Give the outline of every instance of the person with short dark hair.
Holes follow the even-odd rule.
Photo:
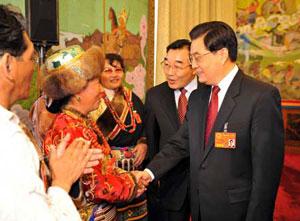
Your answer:
[[[221,220],[228,221],[272,221],[275,201],[283,164],[284,148],[284,132],[281,108],[281,99],[278,89],[271,85],[261,82],[246,75],[238,67],[235,62],[237,57],[237,39],[232,28],[224,22],[218,21],[213,21],[200,24],[193,28],[190,34],[192,40],[190,54],[192,67],[196,70],[199,80],[203,84],[191,95],[185,120],[177,133],[167,143],[142,173],[142,179],[145,184],[154,178],[158,179],[166,173],[186,157],[190,157],[191,210],[193,221],[217,221]],[[235,148],[229,148],[227,144],[230,138],[235,142]]]
[[[24,28],[19,20],[24,18],[8,9],[6,6],[0,5],[0,86],[1,90],[0,97],[0,138],[1,142],[0,149],[0,171],[1,175],[0,202],[0,220],[12,221],[21,220],[81,220],[76,208],[68,194],[71,186],[84,171],[90,172],[93,165],[97,164],[100,157],[100,152],[89,149],[90,145],[87,141],[77,139],[70,144],[66,151],[65,149],[70,138],[69,134],[63,138],[61,142],[57,144],[57,150],[50,150],[50,155],[47,159],[40,150],[28,128],[20,122],[20,120],[10,109],[14,103],[29,96],[30,84],[36,59],[33,44],[29,38]],[[47,165],[49,161],[49,168]]]
[[[186,39],[178,39],[167,46],[166,51],[166,55],[162,63],[164,73],[166,77],[166,81],[148,90],[146,94],[146,99],[145,103],[147,115],[146,128],[148,144],[149,145],[148,158],[151,160],[159,151],[163,149],[169,138],[177,132],[184,118],[188,100],[190,95],[198,86],[197,78],[189,62],[190,41]],[[190,215],[189,202],[189,159],[185,158],[178,165],[156,181],[150,185],[147,191],[149,206],[149,220],[172,221],[187,221]],[[183,112],[179,112],[182,108]]]

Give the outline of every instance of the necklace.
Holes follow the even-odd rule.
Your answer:
[[[94,167],[95,171],[90,174],[86,174],[82,176],[81,181],[84,186],[85,191],[85,195],[86,195],[89,201],[94,201],[92,200],[97,199],[97,193],[96,188],[99,183],[99,175],[101,176],[107,174],[114,174],[115,163],[115,159],[111,157],[111,153],[110,155],[111,150],[109,145],[104,136],[101,130],[99,129],[94,121],[85,115],[81,113],[75,109],[71,107],[64,107],[62,111],[65,114],[73,118],[74,118],[86,128],[91,130],[93,134],[88,137],[91,142],[91,147],[97,148],[102,150],[104,157],[98,165]],[[97,136],[102,139],[102,146],[98,141]]]
[[[130,124],[126,125],[124,119],[124,124],[118,115],[110,101],[106,95],[105,95],[103,99],[114,119],[120,129],[127,132],[132,133],[135,131],[136,127],[136,116],[134,115],[139,115],[133,109],[133,104],[129,97],[129,95],[122,87],[121,91],[122,90],[126,103],[129,109],[130,119]]]
[[[71,107],[64,107],[62,112],[72,117],[73,116],[75,116],[77,119],[79,121],[86,127],[90,129],[97,135],[96,137],[92,136],[90,137],[91,145],[102,150],[104,154],[110,154],[110,149],[109,145],[104,136],[102,132],[98,127],[95,122],[85,115],[81,113],[75,109]],[[102,139],[103,144],[101,146],[98,141],[97,138],[97,137],[98,136],[99,137]]]

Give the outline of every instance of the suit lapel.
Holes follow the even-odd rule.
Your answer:
[[[166,86],[164,92],[162,100],[160,100],[161,105],[163,105],[165,112],[175,128],[178,129],[179,127],[179,119],[177,110],[175,100],[174,91],[167,86],[169,85],[164,85]]]
[[[197,80],[197,89],[201,88],[203,84],[202,84],[198,81],[198,77]]]
[[[205,160],[210,151],[214,148],[214,137],[215,132],[222,132],[224,129],[224,125],[227,121],[231,114],[236,104],[234,98],[239,95],[240,91],[240,87],[243,76],[241,71],[238,71],[237,75],[236,75],[231,84],[229,87],[219,111],[213,128],[212,129],[207,146],[205,148],[203,156],[201,163]],[[205,128],[204,127],[203,134],[205,130]],[[206,123],[206,119],[204,124],[205,125]]]

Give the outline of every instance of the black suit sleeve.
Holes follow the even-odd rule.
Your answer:
[[[136,110],[139,114],[141,118],[142,122],[142,134],[141,132],[140,137],[146,137],[145,127],[146,115],[146,111],[145,107],[143,103],[138,96],[134,93],[132,94],[133,98],[132,96],[133,103],[135,106]]]
[[[153,104],[151,101],[151,95],[147,94],[146,95],[145,104],[146,114],[145,123],[147,142],[148,146],[147,159],[149,162],[155,155],[155,154],[159,152],[160,129],[159,127],[155,113],[153,110]]]
[[[188,157],[189,155],[189,148],[188,143],[189,145],[188,130],[188,119],[189,111],[188,111],[184,122],[180,128],[176,133],[167,143],[161,150],[158,154],[156,154],[154,158],[147,167],[147,168],[151,170],[155,177],[155,179],[158,179],[171,169],[177,165],[182,159]]]
[[[272,220],[273,211],[277,190],[279,184],[283,162],[284,150],[284,133],[281,109],[281,99],[277,89],[273,88],[272,90],[266,90],[257,101],[252,119],[251,134],[251,147],[253,176],[252,179],[252,190],[246,218],[247,221],[264,220]]]

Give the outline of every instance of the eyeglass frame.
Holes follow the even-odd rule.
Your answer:
[[[40,59],[38,53],[35,51],[34,51],[30,59],[30,60],[33,64],[35,68],[39,66],[40,62]],[[24,61],[24,59],[20,56],[19,57],[15,57],[20,61]]]
[[[167,68],[165,66],[168,64],[165,64],[165,60],[166,62],[165,57],[161,62],[162,67],[165,72],[169,72],[171,69],[175,70],[175,72],[181,71],[187,68],[187,67],[191,67],[191,63],[189,62],[190,63],[184,66],[185,67],[181,67],[174,65],[168,65],[170,66],[166,69],[168,70],[164,70]]]
[[[194,60],[196,64],[199,64],[200,63],[202,58],[207,55],[212,53],[214,53],[210,51],[208,52],[207,52],[203,54],[197,54],[197,52],[194,54],[190,54],[189,57],[189,61],[191,65],[192,65],[192,64]]]
[[[124,74],[124,71],[122,67],[115,66],[109,65],[113,67],[111,68],[112,67],[106,68],[104,68],[103,72],[108,73],[109,73],[109,74],[114,72],[118,73],[123,72]]]

